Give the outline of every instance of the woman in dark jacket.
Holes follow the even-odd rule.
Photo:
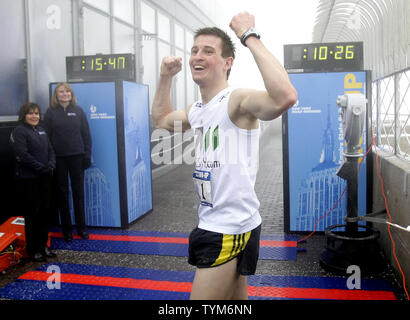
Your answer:
[[[51,184],[51,178],[56,165],[54,152],[47,135],[44,129],[39,126],[40,115],[40,107],[34,103],[29,102],[20,107],[19,118],[20,125],[15,128],[10,137],[11,146],[14,152],[15,160],[15,174],[18,193],[22,200],[21,203],[22,214],[25,219],[25,226],[26,246],[27,252],[34,261],[41,262],[46,260],[46,257],[55,257],[56,255],[47,247],[50,206]]]
[[[72,241],[72,227],[71,218],[69,210],[68,187],[68,174],[70,175],[71,187],[72,191],[74,211],[77,233],[84,239],[90,238],[86,228],[85,219],[84,194],[84,171],[91,166],[91,136],[87,119],[85,114],[81,108],[77,105],[77,101],[72,87],[67,83],[59,83],[55,88],[51,101],[51,105],[46,112],[44,119],[44,126],[49,136],[56,154],[56,172],[58,187],[58,204],[63,234],[66,241]]]

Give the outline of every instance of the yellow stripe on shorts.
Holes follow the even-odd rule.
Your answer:
[[[243,234],[237,235],[223,235],[222,246],[220,253],[218,257],[212,265],[213,266],[217,266],[226,262],[232,259],[237,256],[240,252],[244,250],[249,239],[251,234],[251,231]]]

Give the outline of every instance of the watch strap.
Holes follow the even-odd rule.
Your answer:
[[[256,30],[255,28],[250,28],[241,36],[240,40],[242,44],[246,47],[246,40],[250,37],[252,36],[258,38],[259,40],[261,36],[260,35]]]

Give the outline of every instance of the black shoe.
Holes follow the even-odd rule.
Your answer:
[[[78,234],[81,238],[86,240],[89,239],[89,235],[87,231],[82,231],[84,232],[78,232]]]
[[[72,234],[66,234],[68,235],[64,235],[64,240],[67,242],[71,242],[73,239]]]
[[[58,256],[49,249],[51,248],[45,247],[44,246],[43,255],[48,258],[54,258]]]
[[[34,254],[31,258],[34,262],[45,262],[46,260],[46,259],[43,255],[42,253],[38,252]]]

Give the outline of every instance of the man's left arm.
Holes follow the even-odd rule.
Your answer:
[[[251,52],[260,71],[265,85],[266,91],[261,91],[250,89],[238,89],[235,94],[240,110],[251,113],[255,118],[263,120],[271,120],[279,116],[297,102],[297,93],[290,81],[288,74],[281,64],[263,44],[261,40],[254,36],[250,36],[244,42]],[[255,18],[247,12],[236,15],[232,20],[230,26],[239,38],[251,28],[255,27]]]

